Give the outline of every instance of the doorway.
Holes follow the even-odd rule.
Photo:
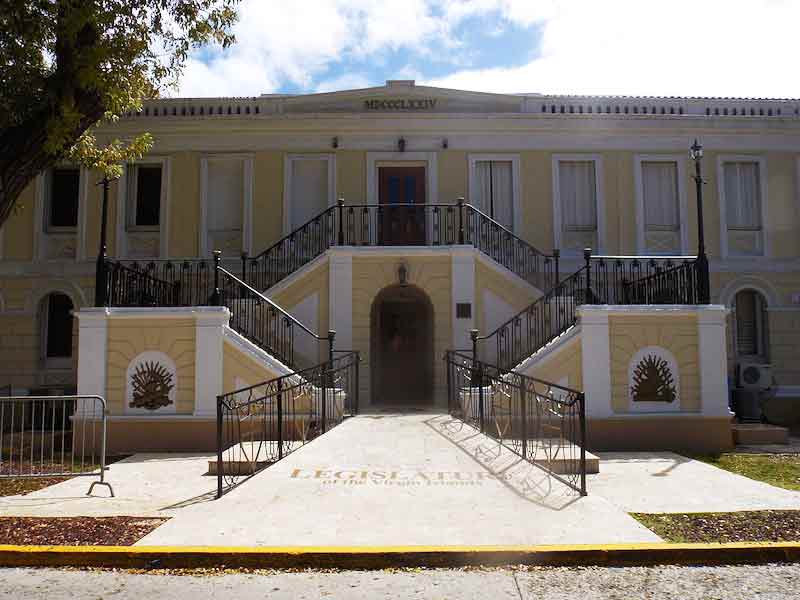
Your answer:
[[[426,241],[425,214],[426,193],[425,182],[425,166],[383,166],[378,168],[379,198],[380,209],[379,218],[379,245],[424,245]]]
[[[433,401],[433,309],[429,298],[422,290],[414,286],[393,285],[383,290],[374,300],[371,313],[372,402],[379,405],[405,407],[430,405]]]

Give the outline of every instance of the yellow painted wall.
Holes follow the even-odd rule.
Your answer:
[[[264,363],[243,352],[230,342],[224,342],[223,347],[223,393],[228,393],[244,387],[257,384],[278,377],[277,373],[267,368]]]
[[[410,256],[403,259],[408,267],[408,282],[424,291],[429,297],[433,307],[434,379],[434,394],[443,401],[446,387],[446,374],[443,361],[439,360],[445,350],[452,346],[451,279],[452,268],[450,256]],[[361,398],[370,398],[371,380],[371,310],[376,296],[386,287],[397,283],[397,267],[401,260],[397,258],[390,260],[376,256],[355,256],[352,261],[353,283],[353,349],[361,352]],[[377,399],[371,398],[372,403]]]
[[[532,377],[554,383],[559,383],[562,379],[566,378],[565,386],[570,388],[579,390],[583,390],[582,371],[582,348],[579,335],[555,350],[553,353],[526,371],[525,374]]]
[[[460,196],[468,200],[468,161],[466,152],[453,150],[442,150],[437,155],[438,202],[446,204],[455,203]]]
[[[789,153],[769,153],[766,158],[768,200],[767,211],[767,228],[769,255],[777,258],[796,257],[800,254],[800,236],[798,236],[798,218],[796,176],[795,172],[797,155]]]
[[[35,198],[35,184],[31,183],[23,192],[16,204],[17,209],[3,226],[3,260],[31,260],[33,256],[33,241]]]
[[[769,347],[770,351],[769,360],[773,367],[773,376],[778,385],[800,385],[800,359],[798,359],[798,349],[800,349],[800,311],[769,312]]]
[[[181,152],[172,155],[170,167],[170,192],[171,196],[170,205],[169,230],[169,255],[173,257],[185,257],[198,256],[198,235],[200,220],[200,205],[201,201],[200,184],[200,155],[196,152]]]
[[[612,405],[615,412],[629,412],[629,389],[628,370],[630,362],[637,351],[644,347],[655,346],[663,347],[672,353],[677,363],[679,371],[679,383],[680,409],[687,411],[698,411],[702,408],[699,387],[697,320],[694,316],[671,316],[611,315],[609,319],[611,362]]]
[[[276,151],[261,151],[255,153],[254,162],[253,217],[253,254],[258,254],[283,236],[283,153]]]
[[[144,351],[159,351],[165,353],[175,362],[177,374],[175,402],[177,414],[190,414],[194,411],[195,389],[195,338],[196,324],[193,318],[159,319],[138,319],[112,318],[108,320],[107,347],[107,386],[106,399],[109,413],[113,415],[125,414],[126,372],[131,361]]]
[[[551,165],[551,153],[542,151],[528,151],[520,153],[520,163],[521,217],[522,229],[518,234],[522,238],[543,252],[551,252],[554,241],[553,224],[553,199]]]
[[[336,162],[336,174],[337,198],[343,198],[346,204],[366,204],[366,152],[362,151],[342,150],[337,150],[335,154]]]
[[[482,335],[489,334],[485,318],[484,291],[488,290],[514,308],[515,312],[520,311],[531,304],[541,294],[537,293],[530,286],[525,285],[510,277],[506,276],[504,272],[485,265],[482,260],[476,259],[475,264],[475,299],[474,316],[476,326]]]

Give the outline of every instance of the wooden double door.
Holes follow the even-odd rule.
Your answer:
[[[381,206],[379,212],[379,245],[426,245],[426,210],[425,167],[419,166],[400,167],[386,166],[379,168],[379,202]]]

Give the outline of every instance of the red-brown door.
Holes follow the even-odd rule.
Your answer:
[[[425,167],[379,167],[379,244],[384,245],[424,245],[426,241],[425,228]]]

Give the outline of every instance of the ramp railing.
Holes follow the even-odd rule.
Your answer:
[[[114,496],[112,486],[105,481],[107,424],[106,419],[106,403],[102,397],[90,395],[74,395],[70,396],[16,396],[0,397],[0,478],[30,478],[87,476],[100,478],[91,484],[87,495],[91,494],[95,485],[105,485]]]
[[[445,358],[447,370],[448,409],[451,416],[476,429],[565,485],[586,496],[586,436],[585,397],[582,392],[515,372],[508,372],[473,358],[469,353],[461,351],[446,351]]]
[[[217,455],[216,468],[218,497],[266,467],[278,461],[341,423],[345,417],[358,413],[358,381],[360,357],[358,351],[333,352],[332,359],[316,366],[234,391],[217,397]]]

